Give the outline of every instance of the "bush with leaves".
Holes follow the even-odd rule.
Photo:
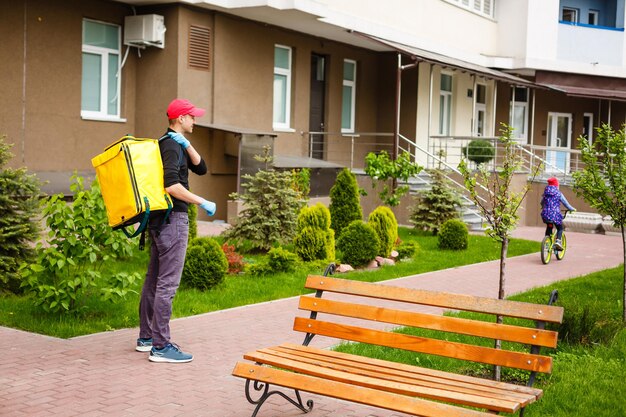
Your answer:
[[[184,266],[181,279],[182,284],[201,290],[209,290],[222,282],[228,270],[228,261],[219,243],[215,239],[208,237],[202,237],[193,239],[188,247]]]
[[[335,256],[335,245],[334,232],[330,227],[331,218],[329,208],[318,202],[315,206],[302,208],[298,217],[297,234],[294,243],[296,249],[296,253],[303,261],[324,260],[332,260]]]
[[[465,157],[469,160],[473,162],[477,165],[481,165],[490,161],[494,158],[495,154],[495,149],[493,145],[490,141],[483,139],[476,139],[469,142],[467,146],[462,148],[462,152]]]
[[[102,298],[114,302],[126,296],[131,290],[133,283],[141,279],[138,273],[131,274],[121,273],[113,277],[101,277],[100,270],[104,262],[126,259],[132,256],[134,244],[121,231],[113,231],[108,223],[103,201],[97,181],[93,182],[90,190],[85,190],[83,177],[74,175],[70,186],[73,196],[72,202],[67,204],[62,194],[56,194],[43,201],[43,213],[49,230],[45,243],[41,241],[36,244],[37,258],[34,263],[21,263],[20,272],[24,280],[22,285],[34,294],[34,302],[48,312],[66,312],[79,310],[83,307],[85,299],[97,291]]]
[[[459,218],[459,214],[458,209],[461,205],[461,200],[458,193],[453,188],[441,169],[432,169],[430,173],[432,180],[430,190],[419,192],[415,199],[415,203],[410,209],[410,216],[409,221],[419,230],[429,231],[436,235],[444,222],[450,219]]]
[[[391,209],[385,206],[380,206],[371,212],[368,218],[368,223],[375,231],[380,241],[380,244],[377,255],[388,258],[390,255],[395,243],[398,238],[398,224],[395,216]]]
[[[424,168],[411,161],[411,155],[406,151],[401,154],[393,161],[385,150],[378,153],[369,153],[366,157],[366,162],[365,173],[372,178],[372,187],[375,188],[380,181],[383,185],[383,190],[378,194],[382,202],[389,206],[396,206],[400,204],[401,197],[409,191],[409,186],[407,185],[408,179],[418,174]],[[398,180],[402,181],[404,185],[397,185]],[[390,187],[389,181],[393,181]]]
[[[224,233],[225,238],[241,244],[246,241],[253,250],[269,251],[275,244],[290,244],[296,234],[297,215],[304,202],[299,193],[294,187],[293,174],[289,171],[278,172],[270,166],[272,158],[269,154],[271,148],[265,147],[263,156],[256,156],[255,159],[265,163],[265,169],[259,171],[254,175],[244,175],[242,186],[245,190],[243,194],[234,193],[229,196],[233,199],[238,199],[243,202],[244,210],[239,214],[238,223]]]
[[[417,242],[407,241],[399,244],[397,248],[398,256],[397,258],[401,260],[404,259],[412,258],[419,252],[420,248],[419,244]]]
[[[360,220],[356,220],[349,224],[344,230],[337,242],[337,248],[341,253],[341,263],[348,264],[357,267],[366,264],[375,258],[378,252],[380,245],[380,240],[372,227],[368,224]]]
[[[331,217],[331,227],[335,233],[335,238],[339,238],[344,228],[354,221],[363,219],[362,209],[360,203],[360,192],[355,175],[349,169],[345,168],[338,174],[333,186],[330,191],[330,202],[329,209]]]
[[[256,264],[251,264],[246,271],[251,275],[256,276],[260,276],[283,272],[291,272],[295,270],[298,264],[298,256],[295,254],[281,247],[271,248],[265,259]]]
[[[443,223],[438,235],[438,245],[440,249],[459,250],[467,249],[468,245],[469,235],[468,229],[466,224],[460,220],[456,219],[452,219]]]
[[[188,204],[188,213],[189,229],[188,242],[190,242],[197,237],[198,232],[198,228],[197,219],[198,209],[196,204]],[[148,233],[145,234],[148,235]]]
[[[16,293],[20,292],[20,275],[18,271],[21,263],[32,259],[33,253],[31,245],[37,238],[39,229],[37,219],[39,212],[40,183],[34,175],[28,174],[26,168],[13,169],[4,166],[13,156],[10,152],[11,145],[5,144],[5,139],[3,135],[0,139],[0,292],[6,290]]]
[[[227,259],[228,263],[228,274],[237,274],[241,272],[245,269],[245,263],[244,259],[242,255],[236,252],[234,245],[231,245],[226,242],[222,244],[222,249]]]

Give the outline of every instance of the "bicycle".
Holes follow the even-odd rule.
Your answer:
[[[553,252],[557,260],[562,260],[565,255],[567,247],[566,235],[563,229],[561,240],[561,245],[562,249],[558,250],[555,246],[556,238],[556,228],[553,223],[548,223],[547,225],[551,230],[550,235],[546,235],[543,239],[541,243],[541,259],[543,264],[548,264],[552,257]],[[569,210],[566,210],[564,214],[563,219],[567,216]]]

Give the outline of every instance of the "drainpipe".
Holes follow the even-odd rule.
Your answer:
[[[415,57],[410,57],[413,61],[412,63],[402,66],[402,56],[399,52],[397,55],[396,85],[395,98],[395,108],[394,131],[394,143],[392,157],[393,160],[396,160],[398,156],[399,145],[400,125],[400,118],[401,96],[401,85],[402,71],[415,67],[419,64]]]
[[[428,121],[427,144],[427,150],[431,151],[430,150],[431,135],[432,113],[432,108],[433,102],[432,104],[433,94],[433,65],[434,64],[430,63],[430,74],[429,97],[429,102]],[[427,167],[430,167],[430,157],[428,157],[427,162]]]
[[[471,125],[471,129],[470,136],[474,136],[475,132],[476,118],[476,97],[477,93],[476,88],[476,75],[472,74],[473,83],[472,100],[472,110]]]
[[[495,132],[497,131],[497,125],[496,127],[497,119],[496,115],[497,111],[497,99],[498,85],[498,81],[494,80],[494,84],[493,103],[493,128],[492,135],[490,136],[495,136]]]
[[[534,147],[534,128],[535,124],[536,94],[536,90],[532,89],[533,96],[532,97],[532,109],[531,118],[530,137],[530,141],[531,149],[533,145]]]

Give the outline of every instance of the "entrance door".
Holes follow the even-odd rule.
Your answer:
[[[310,101],[309,132],[323,132],[325,127],[324,122],[325,113],[326,69],[326,57],[322,55],[312,54],[311,59]],[[325,135],[319,134],[310,134],[310,150],[312,158],[320,159],[324,159],[325,143]]]
[[[547,146],[546,159],[549,165],[545,167],[548,172],[562,171],[569,174],[570,147],[572,128],[572,115],[564,113],[548,113]]]

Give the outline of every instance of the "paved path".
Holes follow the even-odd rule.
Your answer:
[[[300,343],[302,336],[290,330],[296,307],[296,298],[282,300],[179,319],[172,322],[174,340],[196,356],[190,364],[155,364],[147,361],[147,354],[133,351],[138,329],[126,329],[63,340],[0,327],[0,416],[172,416],[249,417],[253,408],[244,398],[244,381],[230,375],[233,365],[247,351],[288,341]],[[565,261],[542,265],[538,253],[509,259],[507,263],[507,290],[512,293],[619,265],[623,259],[621,236],[568,233],[568,254]],[[492,296],[497,294],[498,269],[499,263],[495,261],[393,280],[393,285]],[[315,401],[315,407],[308,417],[388,417],[401,415],[336,400],[311,396]],[[300,412],[276,397],[264,406],[258,417],[278,417],[301,416]],[[543,228],[519,228],[514,236],[532,239],[541,239]],[[201,233],[211,233],[212,225],[201,225]],[[317,339],[311,346],[323,347],[328,341]]]

